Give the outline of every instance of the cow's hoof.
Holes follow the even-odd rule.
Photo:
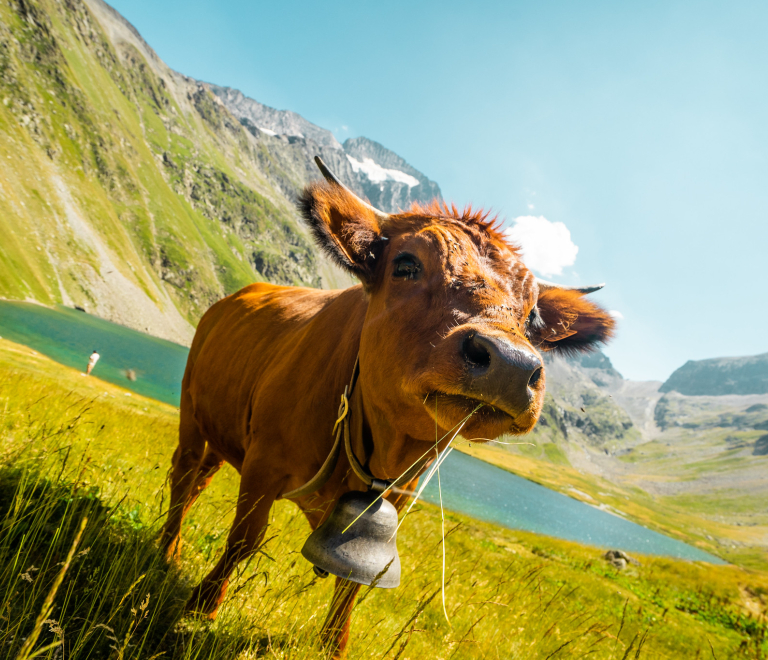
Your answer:
[[[185,607],[185,612],[203,617],[214,621],[226,594],[227,580],[222,583],[209,583],[203,582],[194,589]]]
[[[178,564],[181,558],[181,538],[167,540],[163,538],[160,542],[160,546],[166,560],[170,564]]]
[[[341,631],[336,631],[322,630],[320,637],[321,643],[329,660],[344,660],[348,657],[347,648],[349,630]]]

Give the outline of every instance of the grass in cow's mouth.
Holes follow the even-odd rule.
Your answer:
[[[462,395],[450,394],[444,392],[436,391],[427,395],[425,399],[433,410],[437,405],[457,413],[461,417],[472,414],[474,418],[483,421],[497,421],[511,418],[510,415],[499,408],[483,401]]]
[[[179,568],[168,567],[158,550],[155,537],[167,502],[165,476],[176,441],[178,411],[80,374],[0,340],[0,658],[16,658],[73,543],[81,519],[89,521],[33,652],[55,645],[36,657],[51,660],[250,660],[261,657],[300,660],[322,657],[317,638],[330,598],[333,580],[319,580],[298,552],[310,530],[302,515],[291,502],[277,502],[265,547],[235,574],[219,618],[213,623],[182,615],[181,608],[196,581],[216,561],[230,523],[237,492],[237,475],[227,467],[192,510],[184,530],[183,562]],[[552,659],[575,657],[612,658],[767,657],[768,627],[763,619],[746,615],[740,593],[768,594],[768,576],[762,573],[659,558],[641,558],[642,566],[619,573],[605,563],[596,549],[485,524],[445,511],[445,540],[438,508],[418,503],[403,526],[398,541],[402,564],[402,586],[394,590],[364,590],[353,614],[351,658],[501,658]],[[442,560],[439,544],[446,552],[445,609],[453,628],[446,624],[440,603]]]

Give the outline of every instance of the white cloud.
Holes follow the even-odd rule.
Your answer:
[[[618,320],[621,320],[625,318],[623,314],[620,311],[616,310],[610,310],[608,313],[614,318]]]
[[[569,229],[561,222],[551,222],[543,216],[520,216],[515,219],[515,224],[506,230],[507,236],[522,249],[523,260],[527,267],[544,276],[560,275],[565,267],[572,266],[575,262],[579,247],[572,242]]]

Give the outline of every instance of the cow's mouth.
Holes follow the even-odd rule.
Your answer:
[[[478,399],[462,395],[445,393],[440,391],[432,391],[424,400],[430,406],[430,410],[436,414],[447,411],[450,417],[475,422],[509,423],[514,417],[497,406]]]

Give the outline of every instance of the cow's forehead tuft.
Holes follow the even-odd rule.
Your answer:
[[[467,206],[460,210],[454,205],[434,200],[428,204],[414,203],[409,211],[391,216],[394,225],[410,225],[412,229],[417,225],[432,224],[462,231],[473,236],[476,240],[505,247],[516,252],[518,247],[509,242],[501,228],[502,220],[488,211]]]

